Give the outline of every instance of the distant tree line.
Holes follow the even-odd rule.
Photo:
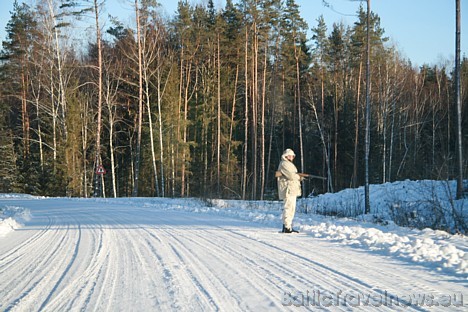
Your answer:
[[[318,11],[316,25],[307,26],[294,0],[227,0],[224,9],[216,10],[212,0],[206,6],[190,4],[187,0],[179,1],[176,14],[169,19],[162,17],[156,0],[137,0],[128,2],[135,25],[129,26],[114,18],[110,27],[104,30],[101,10],[109,3],[105,0],[36,0],[34,7],[15,2],[0,55],[0,191],[53,196],[96,196],[119,197],[125,196],[208,197],[252,199],[272,199],[276,197],[275,171],[284,148],[293,148],[297,155],[296,164],[301,171],[323,176],[328,180],[308,180],[304,186],[304,194],[331,192],[364,184],[364,134],[366,35],[366,13],[361,6],[351,27],[338,22],[328,26]],[[451,179],[456,177],[456,109],[452,63],[416,68],[388,43],[377,14],[372,13],[370,20],[371,66],[370,183],[382,183],[405,179]],[[86,45],[80,44],[73,30],[84,23],[93,26]],[[468,65],[463,57],[461,69],[462,103],[465,108]],[[106,174],[95,174],[102,165]],[[467,118],[465,109],[463,123],[466,129]]]

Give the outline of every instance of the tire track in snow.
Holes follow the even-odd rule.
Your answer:
[[[235,293],[225,282],[227,276],[215,274],[212,270],[214,268],[204,261],[208,257],[212,257],[217,258],[217,252],[200,255],[200,252],[206,247],[198,245],[195,250],[193,244],[187,244],[187,240],[193,242],[194,240],[189,238],[196,233],[186,228],[172,227],[169,231],[165,225],[164,227],[160,228],[143,229],[158,241],[158,246],[155,246],[155,254],[164,254],[164,260],[160,255],[158,257],[164,267],[165,285],[170,289],[170,294],[175,298],[180,298],[171,306],[179,310],[184,307],[197,305],[199,310],[208,307],[215,310],[222,309],[219,305],[242,306],[242,298],[236,298]],[[180,290],[180,287],[187,284],[192,285],[191,291],[184,290]],[[164,223],[171,224],[172,220],[163,218]],[[223,264],[224,268],[230,265],[228,261]],[[193,292],[199,294],[194,297]],[[186,235],[188,231],[191,235]]]
[[[20,253],[17,255],[14,253],[10,253],[10,257],[15,261],[10,261],[8,268],[2,271],[2,275],[7,275],[13,273],[12,267],[20,267],[19,271],[14,272],[12,279],[7,283],[10,287],[1,291],[0,294],[3,302],[9,303],[6,307],[6,311],[13,309],[20,301],[28,295],[36,288],[40,281],[40,279],[34,277],[35,273],[39,271],[40,267],[40,264],[45,262],[47,260],[48,256],[47,250],[43,249],[42,240],[36,239],[31,241],[32,246],[28,246],[28,250],[22,250],[26,248],[19,248],[15,249],[16,253]],[[37,252],[37,259],[41,260],[41,263],[34,262],[27,258],[28,253]],[[56,233],[54,232],[48,232],[49,235]],[[18,292],[19,296],[15,297]]]
[[[125,266],[124,260],[130,246],[134,244],[135,235],[127,230],[119,214],[94,214],[89,215],[89,221],[96,223],[86,229],[87,237],[86,248],[81,256],[82,260],[82,264],[75,274],[77,277],[46,307],[55,310],[67,310],[74,309],[85,310],[90,306],[102,306],[108,311],[112,311],[116,309],[115,301],[121,300],[122,294],[117,294],[118,285],[122,278],[123,274],[122,270]]]
[[[75,291],[75,300],[67,303],[66,299],[71,295],[66,291],[62,291],[61,296],[56,298],[55,304],[47,307],[71,307],[85,309],[89,306],[104,306],[109,312],[121,308],[123,298],[133,298],[133,302],[138,298],[138,304],[150,307],[157,306],[157,298],[151,299],[150,291],[160,287],[162,279],[152,273],[150,269],[156,269],[154,265],[156,259],[152,254],[147,235],[136,226],[129,227],[124,223],[133,216],[121,210],[114,213],[106,214],[104,219],[99,215],[102,233],[99,246],[104,246],[104,252],[99,256],[99,251],[93,255],[89,254],[85,259],[89,263],[77,281],[69,286],[72,293],[77,287],[80,291]],[[91,247],[90,251],[101,248]],[[101,224],[109,224],[105,229]],[[129,270],[133,274],[128,274]],[[141,294],[142,290],[146,294]]]
[[[193,255],[200,251],[200,248],[206,248],[212,243],[210,237],[220,238],[226,236],[226,241],[229,245],[240,240],[231,238],[234,233],[236,237],[240,235],[244,237],[239,245],[233,245],[230,255],[227,256],[231,262],[235,259],[241,259],[234,250],[236,248],[245,248],[240,254],[247,252],[243,260],[249,263],[259,271],[261,276],[257,281],[267,280],[266,288],[277,289],[278,293],[268,297],[271,298],[278,297],[279,293],[289,288],[298,289],[301,287],[311,287],[329,285],[329,289],[338,291],[339,287],[343,287],[364,293],[373,293],[378,295],[378,289],[376,290],[368,284],[362,283],[348,275],[326,266],[320,263],[312,263],[308,258],[298,257],[293,255],[294,260],[290,263],[297,262],[301,263],[291,267],[281,261],[273,261],[269,258],[258,257],[263,253],[267,255],[272,253],[272,249],[276,250],[279,254],[291,256],[291,253],[284,249],[254,239],[248,235],[227,229],[202,220],[196,219],[197,223],[200,222],[205,223],[206,228],[216,228],[216,236],[213,230],[201,231],[193,231],[188,235],[179,235],[184,232],[179,229],[171,229],[168,236],[181,242],[181,246],[178,246],[177,250],[183,249],[187,249],[187,255]],[[211,251],[208,253],[218,256],[227,252],[221,249],[219,250]],[[191,244],[198,244],[197,248],[193,247],[191,250],[186,240],[191,241]],[[206,284],[205,288],[213,289],[211,284]],[[335,307],[335,308],[347,310],[350,307]],[[248,241],[255,242],[251,244],[244,242],[246,237]],[[305,280],[304,276],[312,276]],[[297,272],[303,272],[299,277]],[[220,288],[215,288],[218,293]],[[216,267],[210,267],[211,271]],[[193,266],[193,259],[190,265]],[[253,249],[248,249],[251,245]],[[337,279],[340,283],[336,284]],[[276,301],[281,302],[280,298]],[[330,280],[336,282],[327,282]],[[258,289],[257,286],[252,289]],[[414,310],[422,310],[418,308]]]
[[[340,291],[344,288],[353,291],[376,296],[383,295],[393,296],[391,293],[383,293],[381,289],[386,288],[379,288],[355,278],[348,274],[337,270],[329,266],[300,255],[269,243],[260,241],[238,231],[227,230],[235,234],[251,240],[256,243],[248,244],[244,243],[237,246],[233,247],[232,251],[238,248],[242,248],[242,255],[246,252],[250,252],[250,256],[245,256],[245,261],[252,262],[252,266],[257,266],[267,276],[272,275],[276,280],[271,279],[271,287],[276,287],[281,291],[292,288],[298,291],[297,287],[297,282],[301,285],[302,289],[314,289],[318,287],[322,288],[327,285],[328,290]],[[272,261],[269,257],[265,262],[259,263],[255,262],[259,259],[258,255],[262,253],[257,243],[266,244],[265,254],[269,254],[268,249],[276,249],[282,254],[295,258],[296,265],[292,268],[279,261]],[[425,311],[425,309],[417,306],[411,306],[410,308],[417,311]],[[291,277],[290,281],[273,272],[283,272],[286,277]],[[330,283],[329,281],[341,281],[338,285],[334,282]],[[302,276],[298,276],[296,272],[303,272]],[[291,235],[290,239],[294,240],[298,238]],[[227,238],[229,242],[236,241],[231,238]],[[314,278],[308,279],[304,278],[304,276],[310,276]],[[405,302],[401,300],[402,305],[410,302]],[[271,266],[270,270],[264,269]],[[296,283],[290,283],[294,279]],[[284,285],[279,288],[278,285]],[[204,242],[209,244],[209,241]]]
[[[115,298],[116,288],[119,279],[119,275],[110,264],[113,263],[120,263],[114,257],[116,253],[113,248],[108,248],[109,242],[116,241],[114,232],[106,229],[102,229],[103,232],[102,235],[108,238],[107,240],[103,238],[101,242],[102,245],[106,246],[105,256],[102,261],[102,270],[104,271],[102,274],[101,289],[94,303],[98,306],[101,304],[105,305],[105,301],[110,302]],[[112,306],[109,303],[104,310],[108,311],[112,311]],[[91,305],[92,301],[87,299],[87,304]]]
[[[21,296],[10,305],[9,310],[13,310],[17,309],[22,310],[21,306],[31,306],[40,307],[40,309],[48,309],[51,303],[55,301],[57,297],[64,294],[69,295],[75,291],[80,289],[82,285],[77,285],[76,280],[83,282],[83,278],[78,278],[76,272],[76,267],[82,267],[84,262],[76,265],[78,256],[81,255],[80,249],[81,241],[87,239],[86,244],[100,241],[93,236],[84,235],[79,220],[86,221],[87,213],[80,215],[80,219],[73,218],[60,225],[61,220],[58,219],[54,220],[53,225],[48,227],[48,235],[44,236],[43,241],[29,244],[28,253],[34,253],[37,258],[43,260],[34,262],[36,269],[17,274],[16,278],[21,280],[26,279],[27,284],[27,277],[37,280],[30,288],[22,292]],[[63,291],[68,288],[74,288],[73,291]],[[27,266],[21,264],[22,268]],[[67,298],[67,301],[74,299]],[[92,220],[89,216],[87,220]],[[31,259],[26,259],[26,261],[31,261]],[[16,287],[16,292],[20,292]],[[79,260],[83,260],[82,256]]]
[[[262,298],[267,298],[271,301],[267,306],[279,308],[279,304],[275,304],[271,299],[277,295],[273,290],[276,285],[268,278],[268,274],[263,273],[265,270],[245,257],[242,253],[237,252],[230,247],[229,244],[217,244],[213,239],[214,236],[218,241],[223,232],[219,231],[208,230],[202,235],[194,233],[189,236],[176,235],[175,237],[189,254],[195,254],[199,256],[200,250],[205,250],[203,256],[212,258],[211,262],[204,265],[209,265],[208,273],[213,276],[217,277],[218,283],[224,287],[224,296],[221,301],[225,301],[224,297],[233,297],[237,306],[250,310],[255,310],[255,307],[250,307],[243,301],[247,296],[251,296],[254,291]],[[218,292],[221,290],[213,282],[211,288]],[[245,293],[245,288],[248,284],[249,294]],[[238,269],[233,271],[228,268],[234,266]],[[237,283],[231,283],[234,279],[240,280]],[[197,247],[189,248],[189,244]],[[240,286],[241,283],[243,288],[234,286]]]
[[[289,251],[258,240],[242,233],[225,228],[220,227],[217,231],[209,231],[217,234],[199,235],[194,238],[186,238],[192,240],[194,244],[199,244],[201,248],[207,244],[216,245],[212,239],[208,239],[206,236],[214,237],[219,240],[223,239],[224,243],[217,243],[225,246],[212,253],[218,255],[229,251],[229,255],[226,256],[226,264],[234,258],[238,258],[240,262],[250,263],[250,267],[254,267],[264,273],[257,274],[262,277],[265,276],[270,277],[270,287],[276,287],[280,291],[284,290],[290,283],[286,278],[294,279],[303,284],[310,286],[316,286],[316,276],[312,279],[306,279],[297,275],[297,272],[305,272],[302,276],[307,276],[308,271],[315,272],[321,267],[311,266],[309,259],[299,259],[306,263],[302,263],[298,269],[297,261],[289,261],[296,262],[296,267],[289,267],[285,261],[277,261],[276,258],[267,257],[266,255],[271,255],[271,248],[279,252],[273,255],[279,255],[282,260],[295,255]],[[232,245],[233,242],[238,242],[238,239],[233,239],[231,234],[242,237],[251,242],[247,243],[241,239],[239,244]],[[329,269],[322,270],[320,275],[329,275]],[[215,228],[218,226],[211,224],[206,224]],[[280,275],[274,272],[279,272],[284,273]],[[203,239],[203,243],[199,242]]]
[[[146,232],[149,236],[155,240],[156,244],[150,240],[146,241],[151,252],[157,260],[158,264],[160,264],[160,271],[163,280],[162,283],[164,287],[167,298],[162,300],[159,297],[158,302],[163,305],[162,310],[169,309],[180,311],[185,306],[185,302],[180,302],[179,297],[185,298],[190,295],[186,293],[182,295],[179,293],[182,287],[179,284],[177,271],[184,265],[176,264],[176,257],[172,253],[173,250],[168,242],[160,238],[160,233],[151,229],[140,228]]]
[[[380,289],[387,289],[393,293],[402,288],[408,291],[449,289],[450,282],[437,279],[438,285],[431,284],[430,275],[422,270],[403,267],[393,259],[360,251],[307,236],[288,236],[272,233],[272,229],[235,219],[210,215],[119,205],[103,204],[101,209],[81,207],[79,202],[76,211],[54,210],[58,217],[51,219],[17,247],[10,248],[0,260],[0,279],[10,284],[20,282],[19,286],[0,286],[0,295],[8,294],[7,298],[1,297],[0,310],[7,304],[9,310],[34,310],[41,306],[48,311],[93,310],[112,311],[126,309],[172,311],[229,310],[235,311],[258,310],[296,310],[296,307],[282,307],[281,294],[285,291],[300,291],[315,287],[333,291],[345,289],[378,295]],[[350,310],[350,306],[333,306],[322,310]],[[423,273],[423,280],[413,281],[414,271]],[[334,260],[348,256],[349,260],[336,264]],[[313,305],[300,308],[317,310]],[[35,266],[28,265],[32,258],[36,261]],[[397,284],[393,286],[390,276],[394,278]],[[380,307],[380,312],[391,308]],[[384,280],[380,278],[382,274],[387,274]],[[361,263],[363,257],[368,263]]]
[[[52,288],[48,295],[42,303],[39,308],[39,310],[43,310],[44,308],[50,300],[53,295],[57,290],[60,285],[69,272],[75,261],[76,260],[81,241],[81,227],[79,223],[77,226],[78,236],[75,244],[75,248],[71,257],[65,269],[60,276]]]
[[[299,245],[291,244],[289,254],[299,262],[304,262],[304,269],[294,271],[307,273],[307,264],[321,274],[315,274],[314,280],[320,281],[320,289],[323,289],[323,284],[328,286],[324,290],[335,292],[344,291],[348,293],[358,293],[364,295],[368,298],[398,298],[399,307],[406,310],[427,311],[426,306],[417,305],[419,295],[429,295],[428,300],[433,295],[447,296],[456,293],[461,294],[464,290],[463,285],[454,283],[449,277],[446,282],[435,274],[432,282],[430,271],[428,275],[429,279],[422,281],[415,279],[411,273],[412,267],[409,267],[410,271],[407,278],[405,272],[406,268],[395,260],[385,256],[365,254],[366,260],[373,260],[369,263],[357,262],[358,257],[353,257],[350,264],[339,260],[339,266],[333,266],[336,260],[343,256],[341,250],[349,247],[338,245],[315,259],[310,259],[310,253],[305,253],[306,248],[305,239],[299,239]],[[287,251],[281,240],[272,242],[271,240],[263,243],[281,251]],[[293,242],[297,242],[295,236],[286,236]],[[364,252],[349,249],[349,252],[359,254]],[[245,238],[250,236],[243,233],[237,233]],[[453,310],[462,310],[463,308],[452,307]],[[444,287],[438,288],[432,287],[436,285],[446,287],[441,291]],[[307,288],[298,289],[293,288],[298,292]],[[305,237],[313,241],[312,237]],[[395,306],[388,308],[394,310]],[[384,305],[380,309],[386,309]]]
[[[158,305],[155,296],[155,292],[163,282],[163,277],[157,274],[157,272],[163,272],[158,259],[152,252],[151,245],[148,241],[147,234],[136,226],[130,230],[126,229],[119,230],[117,234],[119,234],[118,241],[121,243],[119,247],[121,251],[119,253],[125,256],[117,260],[119,264],[118,266],[120,278],[117,282],[123,283],[124,287],[118,287],[114,288],[117,301],[123,297],[137,298],[138,304],[147,309],[151,309]],[[118,293],[125,289],[131,293]],[[132,277],[138,276],[136,280]],[[126,270],[131,273],[129,275]]]
[[[312,290],[318,287],[324,289],[323,285],[328,285],[327,291],[336,293],[344,289],[350,292],[365,294],[376,297],[381,296],[396,297],[396,295],[391,293],[385,293],[384,288],[377,288],[369,283],[344,272],[341,267],[338,269],[332,267],[331,265],[325,264],[284,248],[268,242],[255,239],[245,234],[235,231],[231,232],[235,234],[263,244],[279,251],[285,253],[294,258],[296,264],[302,263],[301,268],[295,268],[291,271],[296,276],[294,272],[303,272],[302,275],[311,274],[314,278],[312,289],[302,284],[304,280],[298,280],[301,284],[302,289],[298,289],[296,285],[290,285],[293,286],[291,293],[299,293],[305,289]],[[407,308],[417,311],[427,311],[426,309],[416,306],[412,306]],[[394,307],[384,307],[380,309],[394,310]],[[291,240],[298,239],[293,236],[288,236]],[[330,283],[329,281],[340,281],[339,285],[334,282]],[[410,302],[403,301],[402,304],[406,305]],[[313,270],[308,269],[313,267]],[[320,278],[323,276],[327,278]]]
[[[157,302],[167,309],[171,309],[175,311],[185,310],[191,312],[195,305],[198,309],[202,309],[207,306],[215,306],[214,301],[204,289],[196,274],[189,269],[187,269],[186,254],[181,251],[183,247],[176,248],[175,246],[179,244],[173,240],[177,233],[170,233],[164,230],[152,228],[146,228],[141,226],[137,226],[141,232],[143,232],[147,235],[141,235],[145,242],[147,250],[149,253],[147,257],[143,257],[141,261],[147,261],[152,258],[155,262],[148,263],[149,267],[153,266],[153,271],[156,263],[162,278],[152,278],[154,287],[160,286],[161,282],[165,287],[157,287],[165,290],[158,294],[164,299],[156,298]],[[190,284],[198,286],[194,289],[200,296],[194,296],[193,289],[184,289]],[[198,298],[202,301],[193,301],[189,298]],[[219,310],[218,306],[215,310]],[[193,258],[189,260],[192,262]]]
[[[56,291],[52,299],[52,294],[44,307],[51,310],[68,310],[79,307],[85,308],[87,300],[92,296],[96,282],[96,278],[100,273],[105,265],[108,254],[103,242],[103,232],[102,228],[88,227],[80,224],[81,232],[81,240],[80,244],[76,246],[76,251],[73,263],[70,263],[70,269],[73,265],[73,270],[69,269],[63,272],[68,279],[68,283],[58,291]]]
[[[311,266],[309,262],[305,263],[298,261],[290,261],[284,260],[291,254],[287,252],[272,253],[269,246],[265,248],[262,244],[254,240],[255,243],[245,245],[245,241],[241,244],[226,247],[232,257],[241,255],[242,261],[248,263],[250,268],[256,268],[250,274],[256,276],[255,281],[264,283],[264,289],[270,289],[268,298],[275,298],[279,306],[281,303],[281,294],[288,290],[295,289],[299,292],[299,289],[314,289],[325,284],[329,284],[330,275],[322,272],[317,272],[317,266]],[[232,237],[227,236],[226,239],[230,242],[238,240],[232,240]],[[265,256],[267,255],[280,256],[277,258]],[[313,310],[313,307],[304,307],[307,309]],[[329,278],[321,278],[328,275]],[[339,306],[334,309],[340,310]],[[301,272],[300,276],[296,272]]]
[[[192,262],[190,266],[184,265],[185,274],[188,278],[188,283],[193,284],[198,296],[192,296],[192,298],[196,298],[200,308],[203,307],[219,311],[221,307],[217,304],[218,300],[215,296],[215,292],[208,291],[216,288],[219,292],[220,291],[224,290],[216,287],[211,277],[208,277],[208,273],[203,271],[197,258],[192,256],[191,261]],[[190,257],[183,251],[180,244],[178,249],[175,245],[172,245],[172,251],[176,256],[179,260],[179,262],[185,264]],[[209,280],[210,285],[208,286],[206,280]],[[190,303],[192,305],[195,303],[191,300]]]
[[[272,252],[269,247],[261,249],[261,244],[256,243],[254,247],[255,251],[247,256],[240,252],[234,249],[241,249],[250,244],[246,244],[244,239],[238,245],[234,245],[231,249],[228,245],[239,240],[233,239],[232,234],[223,227],[219,227],[210,223],[206,223],[206,228],[214,228],[217,230],[195,231],[191,231],[190,235],[179,235],[180,230],[172,231],[173,239],[180,241],[183,247],[188,250],[188,254],[196,254],[203,248],[208,248],[207,254],[211,255],[218,258],[222,255],[227,254],[222,261],[228,266],[229,263],[236,262],[237,267],[239,262],[244,262],[251,265],[244,266],[250,276],[256,276],[255,281],[257,285],[253,283],[248,283],[253,288],[249,290],[263,291],[265,297],[270,299],[270,306],[279,306],[281,302],[279,294],[289,285],[287,279],[293,277],[297,279],[297,274],[286,267],[284,263],[271,261],[269,257],[262,257],[262,251],[266,255]],[[221,236],[226,238],[225,248],[218,247],[213,241],[213,237],[219,240]],[[190,240],[192,244],[199,246],[190,250],[186,241]],[[225,272],[218,272],[215,276],[223,276],[225,280]],[[259,263],[251,259],[260,258],[262,263]],[[218,248],[214,250],[207,247],[211,245]],[[308,280],[309,285],[313,284],[313,280]],[[278,298],[277,302],[272,301],[272,298]],[[210,270],[216,269],[216,267],[211,266]],[[280,272],[285,273],[280,275],[274,272]],[[229,293],[234,290],[227,288]],[[226,249],[231,250],[228,255]],[[262,283],[262,287],[259,287],[258,283]],[[263,267],[272,267],[268,270]],[[200,222],[204,222],[204,220],[196,220]],[[215,291],[220,292],[219,287]],[[310,262],[306,265],[310,267]],[[272,290],[277,289],[276,293]],[[250,252],[252,250],[244,249]]]
[[[343,281],[338,277],[343,276],[352,283],[340,284],[340,291],[355,284],[365,286],[364,293],[362,289],[357,290],[364,294],[365,293],[375,292],[376,295],[386,296],[390,297],[400,295],[400,301],[403,305],[412,303],[404,299],[401,299],[401,295],[408,296],[411,294],[438,294],[442,296],[449,294],[453,295],[452,290],[457,289],[461,293],[463,289],[462,284],[456,284],[449,278],[445,281],[435,273],[428,272],[429,279],[415,279],[413,274],[405,274],[406,267],[401,265],[398,260],[390,257],[377,254],[369,254],[362,251],[353,249],[349,247],[338,244],[312,261],[318,263],[326,271],[331,269],[340,275],[331,279],[335,281]],[[351,252],[365,255],[367,262],[363,262],[360,257],[351,257],[344,266],[342,261],[338,269],[331,267],[336,260],[343,256],[342,249],[347,249]],[[295,247],[292,253],[308,262],[309,258],[304,251],[305,243]],[[418,310],[425,310],[425,308],[411,305],[411,308]],[[309,237],[310,240],[315,241],[313,237]],[[441,291],[441,288],[445,288],[445,291]],[[424,272],[428,269],[422,268]],[[411,271],[413,267],[409,267]],[[435,285],[434,281],[438,281]],[[434,287],[437,284],[438,288]]]
[[[22,266],[22,271],[16,273],[10,285],[14,285],[7,294],[2,295],[2,299],[10,303],[5,311],[22,310],[24,306],[40,306],[42,298],[46,297],[51,285],[54,285],[54,281],[60,273],[60,268],[69,261],[69,256],[63,257],[63,249],[74,241],[74,236],[70,235],[70,224],[64,227],[60,226],[50,228],[48,234],[33,244],[33,251],[28,248],[28,252],[36,253],[33,261],[25,257]],[[14,293],[20,293],[18,297],[14,297]]]
[[[48,221],[46,227],[39,231],[32,236],[21,242],[20,245],[16,246],[12,249],[8,251],[3,255],[0,254],[0,275],[4,273],[4,272],[8,270],[24,257],[28,255],[28,252],[24,250],[27,248],[29,249],[31,245],[34,245],[36,241],[40,240],[44,235],[49,234],[49,230],[52,226],[52,219],[48,216]]]

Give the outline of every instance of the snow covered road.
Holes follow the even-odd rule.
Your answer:
[[[30,210],[32,218],[21,227],[0,238],[0,311],[253,311],[318,310],[345,311],[375,308],[381,311],[410,310],[466,310],[466,278],[442,274],[423,266],[414,265],[386,255],[355,248],[327,240],[322,240],[306,234],[291,235],[281,234],[273,227],[219,214],[196,213],[176,208],[181,203],[168,200],[146,206],[143,200],[28,199],[12,198],[1,203]]]

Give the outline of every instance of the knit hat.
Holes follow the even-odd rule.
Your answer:
[[[293,156],[295,157],[296,156],[293,150],[291,149],[286,149],[283,153],[282,157]]]

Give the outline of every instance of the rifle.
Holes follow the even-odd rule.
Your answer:
[[[315,175],[304,173],[299,173],[297,174],[303,178],[311,178],[326,180],[328,179],[325,177]],[[282,176],[282,173],[280,171],[276,171],[275,173],[275,177],[277,178]]]

